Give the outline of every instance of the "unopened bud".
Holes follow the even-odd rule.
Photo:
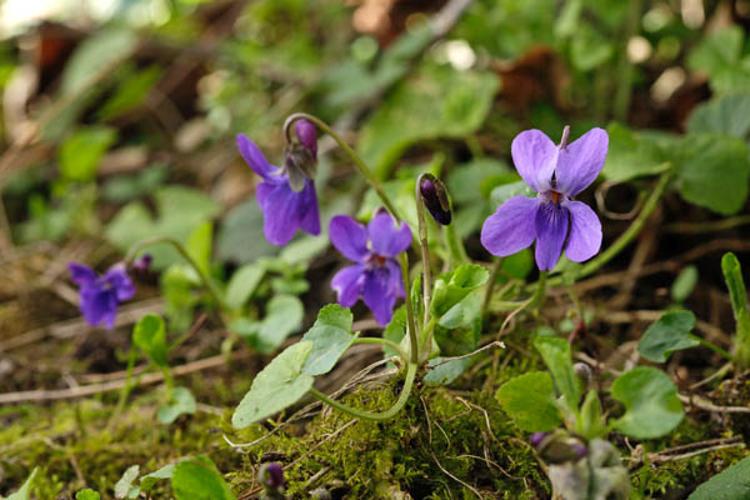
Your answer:
[[[436,222],[443,225],[449,225],[452,219],[450,205],[444,183],[431,174],[422,174],[419,179],[419,189],[420,195],[424,204]]]
[[[535,432],[530,436],[529,440],[533,447],[539,447],[543,441],[549,434],[550,433],[544,432]]]
[[[152,263],[153,259],[152,255],[148,253],[144,253],[144,254],[134,260],[131,265],[132,270],[139,273],[145,273],[149,270]]]
[[[564,432],[556,432],[543,440],[541,446],[536,448],[540,455],[547,464],[558,464],[571,461],[576,461],[586,456],[588,450],[581,440]]]
[[[309,121],[304,119],[300,119],[295,122],[295,132],[300,143],[309,150],[314,160],[317,158],[317,130],[315,125]]]
[[[283,469],[280,464],[273,462],[262,464],[258,472],[258,481],[268,490],[277,491],[284,486],[284,482]]]
[[[584,388],[588,388],[592,381],[593,373],[589,365],[581,362],[579,362],[574,364],[574,370],[577,376],[581,381]]]

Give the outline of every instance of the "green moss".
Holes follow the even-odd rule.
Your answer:
[[[459,394],[443,389],[424,388],[420,398],[413,397],[403,412],[391,422],[379,423],[362,421],[351,423],[351,417],[328,409],[308,424],[301,436],[295,431],[275,435],[250,449],[244,473],[235,475],[234,484],[240,491],[253,487],[255,466],[265,457],[275,457],[287,465],[287,476],[290,494],[303,496],[311,489],[322,485],[330,489],[345,492],[352,498],[395,498],[402,489],[419,498],[461,497],[471,491],[441,470],[441,466],[452,475],[486,494],[495,495],[501,490],[508,498],[535,498],[533,491],[546,491],[546,480],[523,437],[518,435],[491,395],[477,391]],[[379,388],[361,387],[343,399],[349,404],[369,408],[385,408],[395,401],[396,388],[388,384]],[[250,441],[262,433],[258,426],[242,434],[243,440]],[[315,483],[309,483],[309,478],[324,470]]]

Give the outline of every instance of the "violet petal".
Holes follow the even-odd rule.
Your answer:
[[[546,191],[549,187],[552,176],[557,162],[558,148],[547,135],[539,130],[531,129],[519,133],[514,139],[511,146],[511,152],[514,164],[518,172],[527,184],[538,192]]]
[[[373,313],[377,322],[382,326],[387,325],[391,320],[397,297],[389,292],[392,286],[391,279],[391,274],[387,268],[381,267],[366,271],[363,287],[363,298],[365,303]]]
[[[349,259],[356,262],[363,262],[367,256],[368,252],[367,247],[367,231],[363,225],[357,222],[351,217],[343,215],[339,215],[332,218],[329,225],[329,237],[334,247],[343,255]]]
[[[535,257],[538,268],[542,271],[549,271],[553,269],[559,260],[567,235],[569,223],[569,214],[568,210],[560,205],[552,203],[542,203],[537,212],[535,221],[537,234],[537,240],[535,252]]]
[[[364,281],[365,266],[359,264],[355,264],[344,268],[338,271],[334,276],[331,282],[331,286],[337,292],[337,302],[344,307],[352,307],[358,300],[362,293],[362,288]]]
[[[582,262],[592,257],[598,253],[601,246],[602,238],[602,229],[600,220],[594,211],[587,204],[577,201],[568,201],[562,205],[570,211],[570,232],[565,250],[565,254],[571,261],[578,262]]]
[[[540,204],[539,200],[522,196],[517,196],[509,199],[498,208],[495,213],[487,218],[483,225],[481,233],[481,243],[489,252],[496,256],[508,256],[530,246],[533,242],[537,235],[535,220]]]
[[[265,179],[274,173],[278,169],[267,161],[259,147],[244,134],[238,134],[236,137],[236,141],[239,152],[245,161],[255,173],[259,175]]]
[[[597,177],[604,165],[608,149],[608,135],[606,131],[600,128],[594,128],[589,131],[560,151],[558,162],[555,171],[555,176],[559,191],[569,196],[574,196],[589,186]]]
[[[410,247],[412,240],[412,234],[407,224],[403,223],[399,226],[390,214],[384,211],[380,211],[371,220],[367,228],[372,249],[376,254],[386,257],[394,257]]]

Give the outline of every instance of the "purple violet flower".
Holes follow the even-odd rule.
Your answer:
[[[335,217],[331,220],[329,231],[331,241],[340,253],[356,263],[340,270],[333,278],[331,283],[332,287],[337,293],[338,303],[345,307],[352,307],[361,297],[372,312],[380,325],[385,325],[390,322],[397,299],[405,297],[400,266],[396,258],[398,254],[408,249],[412,241],[412,235],[408,226],[404,223],[399,227],[389,213],[380,210],[366,227],[350,217],[341,215]]]
[[[598,253],[602,239],[601,223],[594,211],[585,204],[572,199],[594,181],[603,167],[608,148],[608,135],[602,128],[594,128],[573,142],[567,145],[565,138],[558,147],[540,130],[527,130],[520,133],[513,141],[511,150],[514,163],[523,180],[539,194],[536,198],[517,196],[508,199],[484,223],[481,233],[481,242],[486,249],[496,256],[508,256],[528,247],[536,240],[535,259],[540,270],[547,271],[554,268],[564,250],[569,260],[576,262],[583,262]]]
[[[258,146],[243,134],[238,134],[237,139],[237,145],[241,155],[254,172],[264,179],[257,187],[256,195],[259,204],[264,214],[264,235],[269,242],[278,246],[284,245],[290,241],[298,229],[313,235],[320,235],[320,222],[317,198],[312,178],[305,178],[300,184],[298,189],[291,184],[289,175],[286,170],[272,165],[268,162]]]
[[[105,274],[100,276],[90,267],[72,261],[69,265],[72,281],[79,287],[80,295],[80,309],[86,322],[90,325],[95,327],[103,324],[107,329],[113,329],[118,304],[131,299],[135,294],[135,287],[127,273],[125,265],[121,263],[113,265]]]

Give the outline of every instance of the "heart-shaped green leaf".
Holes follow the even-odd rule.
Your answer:
[[[746,500],[750,499],[750,460],[749,456],[724,470],[699,486],[688,498],[688,500]]]
[[[690,334],[695,325],[695,317],[691,311],[673,311],[664,314],[655,322],[649,326],[638,344],[638,350],[641,356],[653,362],[664,363],[673,352],[697,346],[700,342]]]
[[[157,413],[157,417],[160,422],[164,424],[172,424],[180,415],[187,414],[194,414],[197,408],[196,400],[190,390],[184,387],[175,387],[172,394],[172,399],[168,405],[160,407]]]
[[[327,373],[333,368],[340,357],[357,337],[351,331],[353,319],[352,313],[347,309],[335,304],[329,304],[321,309],[314,325],[303,337],[303,341],[310,341],[314,345],[305,363],[303,370],[307,374],[315,376]]]
[[[305,363],[313,348],[313,342],[303,340],[287,348],[265,367],[254,379],[250,389],[234,412],[232,419],[233,427],[240,429],[266,418],[292,405],[305,395],[313,385],[314,377],[303,371]]]
[[[520,429],[530,432],[551,431],[563,423],[555,401],[555,393],[552,378],[547,372],[536,371],[527,373],[512,379],[501,386],[495,396],[503,409]]]
[[[652,367],[636,367],[617,378],[611,386],[611,396],[622,403],[626,409],[625,414],[613,422],[613,427],[626,435],[639,439],[648,439],[655,438],[665,435],[674,429],[681,421],[684,416],[683,408],[675,386],[669,377],[661,371]]]
[[[175,466],[171,480],[173,492],[177,500],[232,500],[236,498],[218,470],[211,460],[204,456],[200,456],[192,459],[181,461]]]

